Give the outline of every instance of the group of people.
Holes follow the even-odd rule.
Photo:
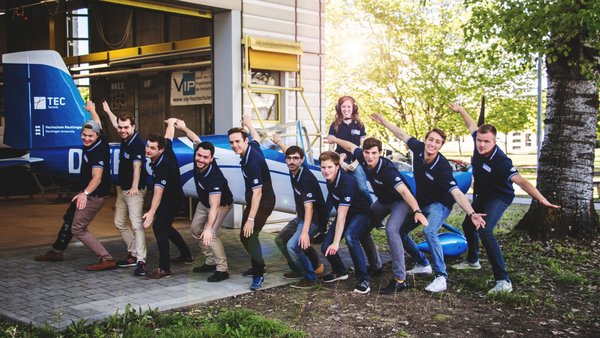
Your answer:
[[[443,131],[435,128],[427,132],[423,143],[377,114],[370,116],[406,143],[413,154],[414,195],[395,165],[382,155],[382,141],[367,135],[358,114],[358,106],[351,96],[343,96],[338,100],[335,119],[326,138],[332,147],[319,156],[321,172],[326,181],[328,193],[325,199],[318,181],[306,164],[304,150],[296,145],[286,146],[277,133],[271,139],[284,151],[296,208],[296,216],[277,235],[275,241],[291,269],[284,278],[301,278],[291,287],[303,289],[315,287],[320,280],[327,283],[348,279],[348,270],[339,254],[340,242],[344,238],[355,269],[355,293],[369,293],[369,276],[382,274],[384,268],[370,232],[387,218],[385,229],[392,258],[392,279],[379,292],[386,295],[407,290],[406,275],[435,274],[425,291],[440,292],[447,290],[448,275],[438,233],[455,202],[467,213],[462,225],[468,245],[467,260],[451,267],[458,269],[479,269],[479,241],[483,243],[497,283],[489,293],[512,292],[512,284],[498,243],[493,233],[495,226],[514,197],[513,181],[542,205],[555,208],[539,191],[520,175],[510,160],[496,144],[496,129],[489,123],[478,127],[461,105],[452,102],[449,107],[460,114],[475,142],[473,157],[474,195],[472,204],[458,188],[448,160],[439,152],[447,137]],[[219,230],[225,217],[232,208],[233,198],[228,182],[215,161],[215,145],[205,141],[187,127],[184,120],[167,118],[165,135],[150,134],[145,143],[137,133],[133,115],[126,113],[115,116],[105,101],[102,107],[121,138],[115,222],[127,246],[128,257],[118,263],[88,230],[88,225],[106,201],[110,190],[109,147],[94,105],[90,100],[86,106],[92,117],[82,128],[83,158],[81,169],[82,186],[64,216],[64,223],[51,250],[37,257],[37,261],[59,261],[73,235],[99,256],[99,263],[86,266],[89,271],[135,266],[134,275],[157,279],[171,276],[170,263],[193,264],[194,260],[188,246],[172,224],[183,197],[179,168],[172,146],[175,129],[182,131],[194,144],[194,181],[199,199],[191,226],[191,231],[205,257],[204,264],[193,268],[193,272],[212,272],[208,282],[218,282],[229,278],[226,255],[219,237]],[[259,239],[260,232],[274,209],[276,198],[267,164],[260,146],[261,138],[247,115],[242,116],[242,128],[231,128],[228,132],[230,147],[241,159],[241,170],[245,185],[245,204],[239,238],[251,259],[251,268],[243,274],[252,278],[250,290],[262,289],[266,270]],[[156,238],[159,254],[158,268],[148,273],[146,267],[146,245],[144,229],[151,226]],[[421,224],[431,252],[431,263],[418,248],[409,234]],[[143,214],[146,175],[145,160],[150,161],[154,186],[150,209]],[[317,232],[326,232],[320,250],[332,267],[328,275],[310,241]],[[179,250],[180,256],[171,260],[169,255],[170,240]],[[405,250],[416,265],[407,271],[405,265]],[[334,222],[327,228],[331,208],[336,209]],[[373,201],[367,182],[369,182],[377,199]]]

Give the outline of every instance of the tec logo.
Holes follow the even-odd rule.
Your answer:
[[[61,106],[65,106],[66,105],[66,101],[65,97],[50,97],[40,96],[36,96],[33,98],[34,104],[34,110],[57,109]]]

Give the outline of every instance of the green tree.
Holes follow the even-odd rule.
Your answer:
[[[470,15],[461,1],[436,1],[418,2],[407,0],[393,0],[381,1],[359,0],[353,2],[329,0],[327,10],[327,96],[334,107],[337,96],[348,94],[355,96],[363,113],[383,111],[389,120],[400,125],[411,134],[419,138],[429,129],[436,127],[443,129],[450,135],[462,135],[466,133],[458,117],[447,108],[448,103],[462,97],[465,105],[472,110],[476,109],[481,96],[485,95],[489,99],[485,115],[503,131],[532,126],[531,116],[536,102],[524,94],[528,91],[526,84],[533,74],[526,68],[514,69],[509,62],[496,61],[492,62],[479,56],[474,50],[486,48],[486,44],[466,41],[462,28]],[[347,59],[349,45],[357,45],[356,40],[362,40],[363,60]],[[369,134],[389,140],[384,128],[380,128],[363,115]],[[502,119],[510,112],[510,120]]]
[[[534,239],[561,238],[566,236],[583,237],[597,236],[600,231],[600,226],[592,199],[592,181],[594,157],[594,142],[596,135],[599,103],[598,88],[600,81],[599,55],[600,49],[600,1],[574,0],[487,0],[483,1],[467,0],[467,4],[474,14],[466,28],[467,34],[479,41],[485,41],[490,44],[487,55],[493,59],[496,52],[505,50],[518,57],[511,60],[514,64],[527,63],[538,55],[545,55],[548,84],[546,99],[545,136],[540,153],[537,182],[538,188],[551,202],[562,206],[561,210],[551,210],[539,205],[535,200],[516,228],[526,230]]]

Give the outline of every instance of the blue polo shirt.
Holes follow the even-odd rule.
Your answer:
[[[327,187],[329,192],[328,201],[337,209],[341,206],[349,206],[347,221],[353,216],[359,214],[371,214],[370,203],[358,188],[356,180],[342,169],[340,168],[334,182],[331,183],[327,180]]]
[[[298,174],[295,176],[290,172],[290,179],[294,195],[297,216],[304,219],[305,215],[305,211],[304,204],[309,203],[313,203],[313,218],[311,222],[316,224],[321,228],[326,227],[328,220],[328,212],[320,186],[316,178],[307,166],[303,164],[300,168]]]
[[[102,197],[109,195],[111,183],[110,174],[110,149],[106,135],[101,131],[97,140],[89,146],[83,146],[80,176],[82,180],[81,191],[83,191],[88,185],[92,179],[92,169],[97,168],[103,169],[101,180],[99,185],[94,191],[90,192],[90,196]]]
[[[413,169],[416,186],[416,198],[420,207],[425,207],[435,202],[438,202],[449,208],[453,207],[454,199],[450,192],[454,189],[458,188],[457,184],[452,174],[452,169],[446,158],[440,152],[430,164],[425,163],[424,154],[425,144],[412,136],[407,142],[408,147],[413,153]]]
[[[400,185],[405,183],[402,178],[400,173],[392,162],[388,158],[381,157],[373,170],[369,168],[364,158],[363,149],[359,148],[355,148],[354,157],[358,160],[364,170],[366,175],[370,182],[374,192],[378,199],[382,203],[391,203],[404,200],[396,188]]]
[[[259,144],[254,140],[249,142],[249,145],[247,151],[240,164],[245,184],[245,195],[246,203],[250,206],[252,199],[252,190],[258,188],[262,188],[262,197],[260,203],[264,206],[271,206],[275,204],[275,195],[273,190],[270,172]]]
[[[178,163],[172,148],[172,142],[170,139],[166,139],[166,144],[163,152],[156,162],[151,162],[150,166],[152,167],[153,171],[152,175],[155,188],[156,187],[160,187],[164,189],[160,204],[158,209],[169,208],[172,210],[176,210],[181,206],[181,202],[183,197],[183,193]]]
[[[351,124],[346,124],[345,122],[341,122],[338,128],[338,130],[336,133],[335,130],[334,123],[332,123],[329,130],[329,134],[343,140],[348,141],[360,147],[360,142],[361,138],[366,137],[366,134],[364,126],[359,125],[357,121],[352,120]],[[345,149],[338,145],[335,151],[339,154],[345,153],[347,156],[345,160],[346,163],[350,163],[354,161],[354,157],[352,153],[345,150]]]
[[[512,203],[515,196],[511,178],[519,173],[513,165],[512,161],[506,155],[497,145],[493,148],[492,154],[487,159],[480,155],[475,145],[474,152],[472,158],[472,162],[474,181],[474,191],[476,197],[489,198],[498,198],[508,204]],[[477,132],[473,132],[472,136],[476,144]]]
[[[145,154],[145,143],[136,130],[129,140],[122,140],[120,148],[118,174],[120,186],[122,190],[128,190],[132,188],[133,174],[133,164],[136,162],[141,163],[141,171],[138,185],[138,189],[144,189],[147,175],[145,168],[146,159]]]
[[[220,206],[224,206],[231,205],[233,202],[232,193],[228,185],[228,181],[224,176],[215,159],[211,162],[204,172],[200,172],[195,166],[194,175],[194,179],[197,193],[200,201],[204,206],[208,208],[210,207],[209,200],[209,196],[217,194],[221,195]]]

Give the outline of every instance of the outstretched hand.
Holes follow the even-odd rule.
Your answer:
[[[373,120],[379,124],[383,124],[385,120],[381,112],[379,113],[372,113],[370,116]]]
[[[172,117],[167,119],[164,122],[168,125],[173,125],[173,127],[178,120],[177,118]]]
[[[561,206],[552,204],[546,199],[544,197],[544,199],[539,201],[540,204],[547,207],[557,209],[561,208]]]
[[[464,110],[463,106],[460,103],[456,102],[452,102],[454,103],[449,103],[449,108],[455,112],[457,112],[459,113]]]

